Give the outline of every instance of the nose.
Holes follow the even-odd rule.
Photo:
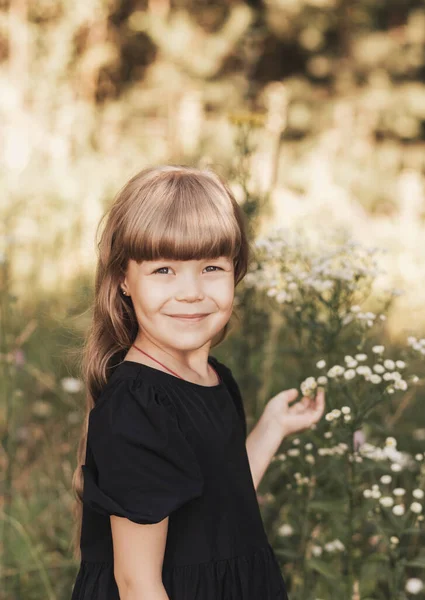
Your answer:
[[[175,295],[176,300],[187,301],[192,301],[200,299],[204,297],[201,279],[195,275],[187,274],[186,276],[182,276],[179,282],[178,289]]]

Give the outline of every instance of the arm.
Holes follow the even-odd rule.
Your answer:
[[[304,397],[298,402],[288,405],[295,400],[298,394],[297,390],[293,388],[281,392],[268,401],[260,418],[246,440],[246,446],[255,489],[257,488],[276,451],[286,436],[308,429],[320,420],[325,408],[325,397],[324,390],[319,388],[315,398]]]
[[[168,527],[168,517],[157,523],[149,524],[141,524],[135,523],[126,518],[111,515],[111,527],[113,540],[114,560],[114,575],[119,591],[120,599],[125,600],[170,600],[162,583],[162,567]]]
[[[246,447],[255,488],[256,490],[267,468],[285,436],[282,430],[273,420],[269,419],[264,412],[261,417],[246,439]]]

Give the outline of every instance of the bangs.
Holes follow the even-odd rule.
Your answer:
[[[134,190],[128,199],[126,210],[126,222],[122,228],[125,233],[121,249],[125,256],[139,263],[145,260],[171,259],[180,260],[194,260],[209,259],[225,256],[234,260],[238,255],[241,245],[241,231],[234,214],[232,204],[225,189],[220,186],[210,177],[178,172],[167,172],[141,189]]]

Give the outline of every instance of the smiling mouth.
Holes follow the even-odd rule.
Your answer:
[[[199,321],[208,316],[208,314],[205,314],[201,315],[186,316],[174,315],[166,315],[171,317],[186,322]]]

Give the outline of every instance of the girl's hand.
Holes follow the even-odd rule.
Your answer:
[[[319,421],[323,414],[325,406],[325,393],[323,388],[319,388],[315,398],[304,397],[298,402],[290,406],[288,404],[296,398],[299,392],[296,388],[288,390],[284,390],[269,400],[264,409],[263,416],[267,421],[280,429],[283,437],[310,428],[311,425]]]

